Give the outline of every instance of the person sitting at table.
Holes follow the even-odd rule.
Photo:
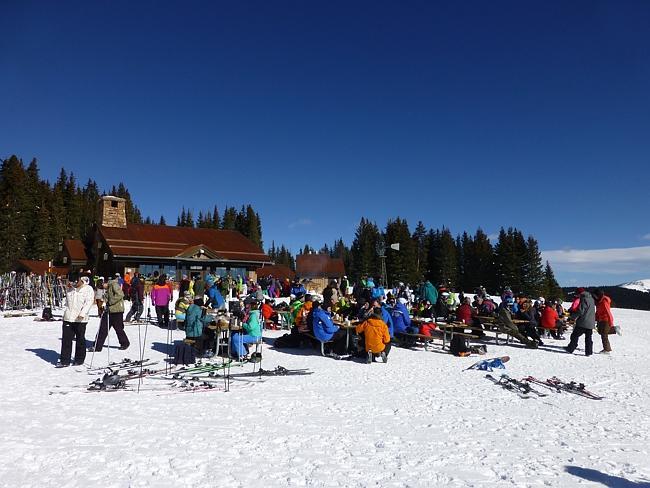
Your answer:
[[[520,332],[524,335],[537,342],[537,345],[543,345],[543,343],[537,329],[538,323],[536,312],[529,299],[521,299],[519,305],[520,309],[516,316],[517,318],[526,322],[518,325]]]
[[[207,329],[207,325],[215,320],[209,315],[204,315],[204,308],[192,303],[187,309],[185,313],[185,319],[184,323],[185,327],[186,339],[194,341],[194,346],[200,356],[208,358],[214,356],[212,350],[206,351],[207,347],[213,338],[213,334]]]
[[[263,304],[261,308],[261,313],[266,327],[267,323],[271,329],[277,330],[278,326],[277,327],[278,322],[278,315],[272,306],[272,300],[266,299]]]
[[[301,332],[309,332],[310,328],[307,322],[307,318],[313,307],[312,295],[308,294],[304,296],[304,304],[298,309],[295,317],[294,322],[300,333]]]
[[[473,317],[475,314],[470,304],[472,300],[468,297],[465,297],[460,305],[456,310],[456,320],[465,324],[473,324]]]
[[[372,312],[369,302],[364,298],[360,298],[357,303],[357,308],[354,314],[357,320],[362,321],[366,320]]]
[[[404,333],[418,333],[417,327],[415,332],[410,332],[412,322],[408,311],[406,307],[406,299],[402,298],[396,300],[393,296],[389,301],[389,305],[392,307],[391,312],[391,316],[393,323],[393,331],[395,336]]]
[[[555,307],[555,303],[551,300],[542,308],[540,325],[555,339],[564,339],[563,334],[565,326],[564,322],[560,318]]]
[[[372,315],[374,308],[379,307],[382,311],[382,320],[387,324],[391,338],[394,336],[394,327],[391,315],[389,310],[385,303],[383,303],[381,299],[377,298],[371,302],[370,313]]]
[[[184,323],[186,319],[186,312],[192,302],[193,304],[191,292],[185,291],[182,297],[179,298],[175,303],[175,316],[177,329],[184,330]]]
[[[364,334],[365,349],[367,353],[367,363],[372,363],[375,358],[380,356],[383,362],[387,363],[387,357],[391,347],[390,340],[391,342],[388,326],[382,318],[383,314],[381,307],[374,307],[373,312],[370,317],[355,328],[357,334]]]
[[[240,361],[244,360],[248,358],[248,344],[260,343],[261,341],[262,334],[260,322],[260,312],[257,303],[253,302],[250,306],[250,310],[248,316],[247,321],[242,324],[242,331],[233,331],[231,335],[231,350],[234,357]]]
[[[418,313],[418,316],[422,318],[433,319],[437,317],[435,308],[429,300],[424,300]]]
[[[533,340],[531,340],[521,333],[516,325],[512,322],[512,312],[511,310],[514,305],[514,297],[507,297],[505,301],[501,303],[499,307],[496,325],[500,332],[508,334],[516,339],[530,348],[537,348],[537,343]]]
[[[323,343],[333,341],[331,349],[327,354],[338,359],[340,355],[347,353],[346,349],[347,331],[339,327],[334,324],[330,315],[327,311],[322,309],[319,301],[314,301],[312,306],[311,319],[313,330],[313,334],[317,340]]]

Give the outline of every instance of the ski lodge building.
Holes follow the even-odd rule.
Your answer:
[[[184,275],[204,275],[211,273],[221,276],[229,275],[255,278],[255,269],[274,264],[262,250],[238,231],[142,224],[126,224],[126,200],[112,196],[105,196],[99,199],[99,221],[95,224],[89,246],[86,250],[88,255],[88,265],[96,275],[107,277],[115,274],[138,271],[145,276],[156,271],[178,280]]]

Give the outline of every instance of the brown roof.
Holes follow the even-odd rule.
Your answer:
[[[134,224],[128,224],[127,228],[99,227],[101,233],[115,256],[163,257],[167,258],[180,257],[189,257],[199,249],[204,248],[206,252],[211,258],[227,261],[249,261],[261,263],[270,263],[271,259],[257,246],[238,231],[156,225]]]
[[[288,278],[292,281],[295,276],[295,272],[285,265],[268,265],[256,269],[256,274],[258,278],[262,277],[266,277],[270,275],[275,278],[282,279]]]
[[[343,260],[339,258],[332,258],[326,254],[301,254],[296,257],[296,272],[299,276],[304,278],[319,277],[337,278],[345,275],[345,270]]]
[[[84,244],[81,240],[66,239],[63,242],[64,247],[66,248],[70,256],[71,260],[76,261],[87,261],[87,257]]]
[[[69,267],[55,267],[49,268],[48,261],[33,260],[23,259],[18,259],[16,267],[15,265],[16,270],[21,271],[23,270],[28,272],[32,272],[38,275],[42,275],[48,272],[65,275],[69,273]]]

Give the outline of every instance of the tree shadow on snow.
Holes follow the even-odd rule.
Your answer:
[[[600,483],[610,488],[633,488],[650,487],[650,482],[644,481],[637,482],[631,481],[621,477],[609,475],[601,472],[597,470],[575,466],[566,466],[565,471],[573,475],[589,481]]]
[[[27,351],[33,353],[41,359],[51,364],[56,365],[60,354],[56,351],[47,349],[39,348],[34,349],[24,349]]]

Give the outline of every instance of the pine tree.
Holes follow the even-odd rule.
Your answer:
[[[523,269],[523,290],[526,295],[532,297],[536,297],[545,292],[545,277],[541,254],[536,240],[531,236],[529,236],[526,243],[526,252],[525,263]]]
[[[544,270],[544,296],[548,299],[558,299],[563,300],[564,296],[563,291],[556,280],[554,273],[548,261],[547,260]]]
[[[355,233],[355,238],[351,246],[352,262],[352,267],[350,273],[353,280],[358,280],[364,276],[377,277],[380,273],[380,264],[377,252],[377,244],[379,240],[380,234],[379,230],[376,224],[369,221],[362,217]]]
[[[398,282],[413,283],[417,283],[420,279],[419,273],[417,267],[417,251],[416,246],[411,236],[407,221],[398,217],[394,220],[389,220],[387,224],[384,237],[386,245],[386,266],[388,283],[386,285],[390,286]],[[395,250],[390,247],[394,244],[399,244],[399,250]]]
[[[486,234],[479,228],[472,239],[467,243],[467,247],[464,252],[465,267],[464,290],[471,292],[475,291],[479,287],[484,287],[488,290],[496,290],[496,281],[494,275],[494,250]]]
[[[193,228],[195,224],[193,214],[191,209],[188,209],[186,215],[186,225],[187,227],[191,227]]]
[[[27,235],[29,228],[29,198],[24,191],[26,175],[22,161],[13,155],[2,162],[0,169],[0,230],[0,271],[8,271],[16,260],[25,256],[27,245]]]
[[[187,225],[187,215],[185,209],[183,205],[182,210],[180,216],[178,217],[177,224],[178,227],[186,227]]]
[[[151,217],[149,216],[147,216],[144,222],[144,224],[149,225],[153,225],[153,221]]]
[[[237,210],[233,207],[226,207],[223,215],[222,226],[222,230],[236,230]]]
[[[166,226],[164,225],[166,225],[166,221],[163,215],[161,215],[159,220],[158,225]]]
[[[246,228],[245,229],[244,235],[249,239],[255,244],[260,247],[262,247],[262,242],[261,238],[259,218],[253,209],[251,205],[246,206],[245,224]]]
[[[212,228],[218,229],[222,227],[221,226],[220,218],[217,206],[215,204],[212,214]]]
[[[415,279],[410,283],[414,284],[420,282],[427,273],[428,270],[426,265],[427,263],[428,246],[427,231],[422,221],[419,220],[412,237],[416,248],[416,274]]]

